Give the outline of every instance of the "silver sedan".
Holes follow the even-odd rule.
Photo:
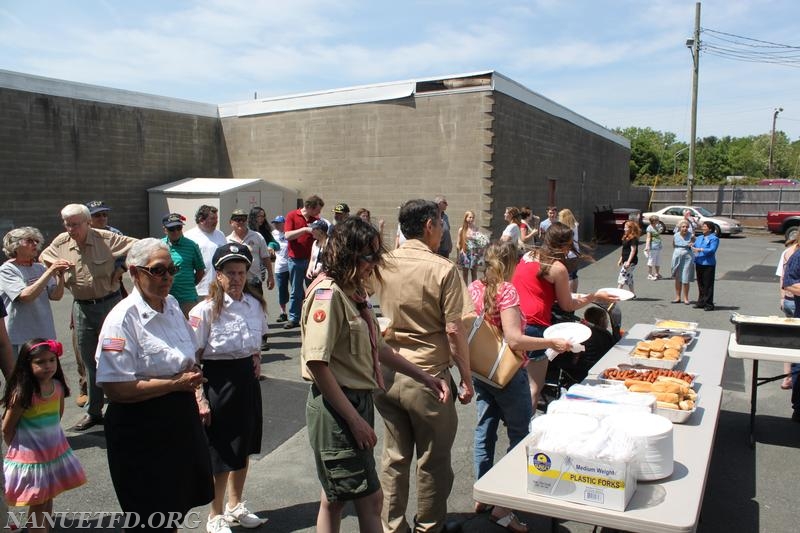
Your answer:
[[[659,222],[662,226],[661,231],[674,231],[676,225],[683,217],[683,213],[687,209],[691,212],[693,217],[701,224],[708,221],[714,224],[715,233],[718,235],[728,235],[742,233],[742,227],[740,222],[731,218],[715,215],[703,207],[693,206],[689,206],[673,205],[654,212],[643,213],[643,223],[648,226],[650,216],[655,215],[659,217]]]

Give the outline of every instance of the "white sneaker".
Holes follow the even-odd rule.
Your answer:
[[[206,525],[206,529],[207,533],[232,533],[227,520],[225,516],[221,514],[214,517],[209,517]]]
[[[259,517],[247,509],[245,505],[247,501],[242,501],[233,508],[229,508],[226,502],[224,516],[228,523],[233,524],[237,523],[245,528],[255,528],[266,523],[268,519]]]

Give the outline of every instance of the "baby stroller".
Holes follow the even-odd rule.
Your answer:
[[[548,404],[552,401],[559,398],[562,390],[582,381],[586,378],[590,369],[604,356],[613,345],[621,339],[621,324],[622,316],[619,307],[614,303],[593,303],[585,312],[591,320],[583,320],[574,313],[564,311],[555,304],[552,310],[552,317],[553,323],[569,322],[581,322],[588,326],[592,329],[592,337],[583,343],[585,351],[577,353],[567,352],[560,354],[549,364],[546,376],[545,385],[540,396],[540,408],[546,410]]]

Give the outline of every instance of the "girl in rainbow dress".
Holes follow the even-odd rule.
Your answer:
[[[3,437],[8,447],[3,466],[5,478],[5,497],[9,506],[29,506],[29,518],[35,527],[27,530],[49,531],[45,515],[52,513],[53,497],[67,490],[80,486],[86,482],[85,474],[78,460],[73,454],[60,425],[64,407],[64,399],[69,393],[59,359],[63,352],[62,344],[54,340],[32,339],[22,345],[14,370],[8,380],[2,402],[6,409],[2,421]]]

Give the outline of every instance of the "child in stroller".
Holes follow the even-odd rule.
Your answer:
[[[542,395],[545,405],[560,396],[561,387],[568,388],[574,384],[579,383],[587,377],[589,371],[610,349],[621,337],[621,314],[614,304],[607,305],[596,304],[584,310],[584,317],[582,321],[573,313],[565,313],[554,308],[553,313],[554,322],[579,321],[588,326],[592,331],[592,336],[583,343],[585,351],[577,353],[566,352],[557,356],[548,366],[545,388]]]

